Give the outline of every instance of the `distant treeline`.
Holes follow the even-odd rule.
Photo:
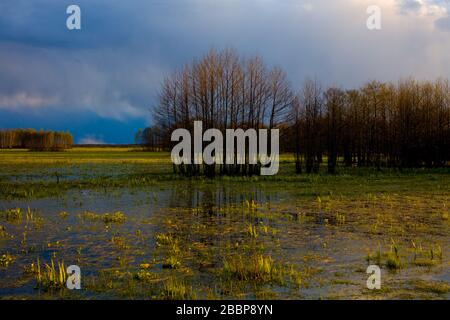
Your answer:
[[[39,151],[57,151],[72,148],[73,140],[71,133],[50,131],[37,131],[33,129],[10,129],[8,130],[0,130],[0,148],[24,148]]]
[[[448,80],[425,81],[421,82],[411,79],[400,80],[397,84],[372,81],[355,90],[344,90],[334,87],[322,90],[318,83],[309,80],[293,99],[290,110],[286,146],[296,154],[297,172],[301,172],[303,167],[308,172],[317,171],[322,159],[322,155],[327,155],[328,171],[334,174],[339,157],[345,166],[372,166],[379,169],[383,167],[445,167],[450,159],[450,89]]]
[[[448,80],[420,81],[410,78],[402,80],[395,84],[372,81],[357,89],[346,90],[336,86],[324,88],[316,81],[306,80],[302,88],[296,92],[292,90],[285,73],[279,68],[268,69],[260,57],[240,58],[232,49],[219,52],[211,51],[200,60],[195,60],[167,78],[160,91],[159,102],[153,109],[154,125],[137,134],[137,140],[151,149],[172,149],[171,134],[176,127],[192,130],[193,120],[203,120],[203,129],[216,128],[223,131],[228,128],[280,128],[280,145],[282,150],[295,153],[297,173],[318,171],[323,159],[326,155],[328,171],[334,173],[338,164],[346,166],[398,167],[445,167],[450,159],[450,88]],[[219,166],[221,174],[252,172],[238,166]],[[202,168],[193,168],[189,174],[199,173]]]
[[[148,151],[168,151],[171,145],[171,143],[164,140],[165,135],[159,127],[155,126],[151,126],[144,129],[144,130],[140,129],[136,132],[135,137],[135,144],[139,145],[143,147]]]

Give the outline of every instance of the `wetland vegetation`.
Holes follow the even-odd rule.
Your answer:
[[[290,155],[282,155],[279,175],[273,176],[223,176],[214,178],[173,176],[169,153],[149,152],[127,148],[75,148],[64,152],[33,152],[22,150],[1,150],[0,156],[0,297],[4,299],[32,298],[47,299],[63,298],[204,299],[373,299],[404,298],[449,299],[449,237],[450,175],[448,169],[410,169],[342,168],[338,174],[329,175],[325,164],[319,174],[295,175],[295,159]],[[369,264],[379,264],[382,269],[382,285],[380,290],[371,291],[366,288],[366,269]],[[82,289],[70,291],[65,286],[65,266],[78,265],[82,273]]]

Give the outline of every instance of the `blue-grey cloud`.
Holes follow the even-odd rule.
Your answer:
[[[400,0],[399,6],[401,10],[401,12],[407,12],[412,11],[416,12],[421,8],[423,4],[422,1],[418,0]]]
[[[443,30],[445,30],[450,31],[450,16],[446,16],[448,17],[444,17],[437,20],[436,21],[435,23],[437,27]]]
[[[406,14],[410,13],[434,16],[437,16],[434,21],[434,25],[440,30],[446,31],[450,31],[450,0],[398,0],[399,13]]]

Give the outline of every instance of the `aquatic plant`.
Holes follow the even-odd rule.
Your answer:
[[[28,207],[26,213],[26,219],[27,223],[33,223],[39,227],[40,226],[41,226],[44,220],[42,217],[37,214],[35,210],[31,210],[30,207]]]
[[[192,289],[192,287],[188,286],[182,281],[177,280],[172,277],[165,281],[161,292],[161,296],[163,299],[178,300],[196,299],[196,295]]]
[[[379,243],[378,245],[378,250],[375,252],[369,252],[367,255],[366,260],[369,265],[372,261],[374,262],[378,265],[381,265],[382,255],[381,249],[381,245]]]
[[[289,278],[291,283],[292,283],[298,287],[302,286],[304,283],[304,281],[303,280],[305,275],[301,272],[295,269],[293,265],[290,265],[287,269],[287,274]]]
[[[343,213],[337,212],[336,212],[335,216],[335,220],[337,225],[341,225],[345,224],[345,215]]]
[[[450,285],[447,283],[443,281],[426,281],[420,280],[414,283],[414,289],[418,291],[430,292],[432,293],[441,295],[442,294],[446,294],[450,292]]]
[[[388,252],[386,260],[386,265],[389,269],[394,270],[396,270],[402,268],[402,263],[399,257],[396,253],[392,252]]]
[[[155,237],[156,243],[158,246],[169,245],[170,245],[176,242],[176,241],[171,234],[157,233],[156,233],[154,237]]]
[[[145,282],[153,282],[158,281],[159,278],[158,275],[150,271],[141,269],[138,272],[134,274],[134,279]]]
[[[249,224],[247,227],[247,233],[251,236],[249,237],[256,238],[258,237],[257,227],[252,225],[253,224]]]
[[[52,258],[50,264],[45,263],[42,267],[38,257],[36,264],[32,263],[32,264],[28,270],[35,274],[35,278],[37,285],[37,287],[45,290],[56,289],[62,289],[66,287],[66,283],[67,277],[65,266],[63,261],[56,263],[56,267],[53,259]]]
[[[5,227],[1,225],[0,226],[0,238],[6,238],[11,236],[7,233],[7,232]]]
[[[386,265],[388,269],[395,270],[400,269],[404,266],[400,258],[399,250],[398,246],[394,240],[392,240],[391,249],[386,255]]]
[[[238,278],[240,280],[253,280],[265,282],[269,282],[273,281],[278,282],[281,280],[282,275],[280,267],[276,266],[271,256],[265,256],[258,254],[247,258],[243,258],[242,255],[236,256],[226,257],[223,262],[223,273],[226,275]]]
[[[101,220],[105,223],[123,223],[126,219],[126,218],[123,212],[119,211],[113,213],[112,214],[108,213],[101,215]]]
[[[245,200],[246,207],[250,210],[256,210],[258,206],[256,202],[252,199],[251,201]]]
[[[430,249],[427,251],[423,250],[422,246],[416,247],[414,242],[413,241],[414,255],[413,264],[417,266],[426,267],[430,267],[435,265],[442,261],[442,249],[439,245],[435,247],[430,245]]]
[[[170,245],[167,251],[167,255],[163,263],[163,268],[169,268],[174,269],[180,267],[182,263],[181,250],[178,244],[178,243],[175,242]]]
[[[172,234],[168,233],[155,233],[156,246],[161,248],[165,251],[166,256],[162,263],[163,268],[167,268],[174,269],[180,267],[182,263],[182,252],[179,243],[178,239],[174,238]]]
[[[111,243],[115,245],[118,248],[122,250],[129,249],[130,247],[126,242],[126,238],[122,236],[113,236],[111,239]]]
[[[0,258],[0,267],[8,267],[9,265],[13,263],[14,259],[15,258],[11,255],[7,253],[5,254],[3,254]]]
[[[16,222],[22,220],[22,212],[21,208],[12,208],[14,209],[9,209],[2,211],[0,211],[0,216],[9,222]]]
[[[58,212],[60,213],[58,214],[60,218],[64,219],[68,217],[69,215],[69,213],[65,211],[60,211],[62,212]]]
[[[86,211],[81,217],[87,220],[94,221],[101,221],[105,223],[105,224],[114,223],[120,224],[126,221],[126,217],[124,213],[120,211],[117,211],[113,213],[108,213],[100,214],[88,211]]]

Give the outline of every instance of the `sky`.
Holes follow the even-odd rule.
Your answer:
[[[211,49],[233,48],[243,56],[260,55],[270,66],[280,66],[285,70],[294,89],[300,88],[305,78],[315,78],[325,85],[338,85],[344,88],[358,87],[368,80],[393,81],[410,76],[422,79],[450,78],[450,0],[126,0],[0,0],[0,128],[28,128],[60,130],[69,130],[74,136],[76,143],[132,143],[136,130],[151,124],[150,108],[157,103],[157,93],[165,76]],[[66,26],[66,8],[74,3],[81,8],[81,30],[68,30]],[[381,30],[368,30],[365,23],[369,16],[366,10],[372,4],[381,8]]]

